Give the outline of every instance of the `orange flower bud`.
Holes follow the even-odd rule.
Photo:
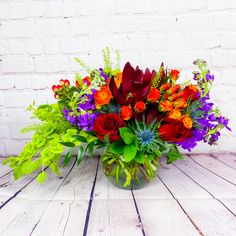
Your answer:
[[[187,101],[183,98],[181,98],[177,100],[173,103],[174,107],[174,108],[178,109],[182,109],[186,107],[187,105]]]
[[[163,91],[164,91],[168,90],[171,86],[170,83],[166,83],[162,85],[161,85],[160,89]]]
[[[161,94],[159,90],[156,88],[152,88],[149,92],[147,96],[147,100],[153,103],[157,101],[160,97],[160,93]]]
[[[173,108],[173,106],[171,102],[167,100],[166,100],[162,102],[160,102],[158,109],[159,107],[159,111],[164,112],[171,111]]]
[[[178,84],[176,85],[175,85],[172,87],[167,91],[169,94],[173,94],[179,91],[180,87],[180,85]]]
[[[134,108],[135,110],[136,111],[140,113],[144,111],[146,107],[145,103],[142,101],[138,101],[140,102],[137,102]]]
[[[187,129],[191,129],[192,127],[192,119],[188,116],[190,115],[184,115],[181,119],[181,120],[183,124]]]
[[[181,71],[175,70],[171,70],[170,75],[171,73],[171,79],[173,80],[177,80],[179,76],[180,72]]]
[[[132,116],[132,108],[129,106],[122,106],[121,109],[121,117],[125,120],[129,120]]]

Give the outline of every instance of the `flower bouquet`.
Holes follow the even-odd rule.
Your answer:
[[[53,85],[52,88],[57,104],[44,104],[37,107],[33,104],[29,106],[28,110],[33,112],[34,118],[38,118],[41,122],[25,128],[23,132],[34,131],[31,142],[27,143],[18,157],[9,157],[3,162],[13,168],[15,180],[26,174],[30,174],[39,169],[37,180],[42,184],[45,180],[47,175],[44,168],[49,167],[54,173],[60,175],[59,161],[62,157],[64,167],[72,160],[74,148],[78,151],[76,161],[79,166],[84,154],[93,157],[94,150],[102,149],[100,158],[104,173],[114,184],[124,188],[137,188],[152,180],[156,175],[161,157],[166,156],[168,164],[184,157],[179,153],[178,146],[190,151],[196,146],[198,142],[203,141],[211,145],[215,144],[220,134],[220,130],[226,127],[228,130],[228,119],[222,116],[219,109],[213,107],[213,103],[209,101],[209,94],[214,78],[208,69],[205,61],[197,59],[194,63],[199,69],[193,72],[194,84],[189,81],[182,83],[177,83],[181,72],[175,69],[166,69],[162,63],[158,71],[147,69],[143,72],[138,66],[134,69],[128,61],[121,71],[119,64],[120,53],[116,52],[116,64],[112,66],[110,51],[107,47],[103,52],[104,60],[104,68],[92,69],[79,59],[75,60],[87,71],[87,77],[82,77],[78,72],[75,76],[75,80],[73,86],[68,79],[61,79],[59,85]]]

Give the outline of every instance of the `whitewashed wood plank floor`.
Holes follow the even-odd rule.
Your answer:
[[[163,160],[162,166],[156,179],[143,189],[131,191],[118,189],[111,184],[103,174],[98,159],[87,159],[78,167],[73,163],[62,171],[62,177],[53,176],[48,170],[48,179],[44,185],[39,185],[36,180],[37,173],[14,182],[10,168],[0,165],[0,236],[7,236],[59,236],[63,235],[74,236],[145,236],[192,236],[196,235],[213,236],[236,236],[236,154],[229,154],[199,155],[186,156],[187,161],[179,161],[172,165],[166,165]]]

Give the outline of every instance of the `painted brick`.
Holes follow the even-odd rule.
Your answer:
[[[11,56],[3,58],[2,63],[2,67],[3,73],[9,73],[26,72],[30,72],[34,71],[34,67],[32,58],[24,56]]]
[[[25,52],[25,48],[24,41],[20,40],[13,40],[9,41],[9,50],[11,54],[17,55],[24,54]]]
[[[27,4],[28,12],[29,16],[34,17],[42,17],[44,15],[45,11],[45,6],[43,1],[32,1],[34,2],[30,2]]]
[[[221,47],[224,48],[235,49],[236,47],[236,33],[223,33],[222,36],[221,43]]]
[[[217,14],[215,17],[215,25],[216,29],[223,30],[235,30],[236,28],[236,13],[232,14],[227,14],[223,13],[225,14]]]
[[[14,81],[15,87],[17,90],[30,89],[32,86],[31,79],[31,75],[17,75],[15,76],[14,77]]]
[[[10,22],[2,22],[2,33],[4,37],[20,37],[18,38],[25,37],[32,37],[36,35],[36,29],[34,23],[31,21],[14,21]]]
[[[45,72],[58,72],[67,71],[68,69],[68,62],[66,57],[62,56],[57,56],[59,57],[54,56],[52,57],[43,57],[35,58],[35,68],[36,72],[42,73]]]
[[[12,3],[11,5],[10,3],[10,8],[11,18],[14,19],[22,19],[27,18],[28,15],[27,6],[25,3]]]
[[[42,45],[39,39],[30,39],[32,40],[27,40],[25,44],[26,44],[26,50],[28,54],[33,55],[37,55],[42,53]]]
[[[0,3],[0,19],[9,19],[10,17],[10,5],[7,3]]]

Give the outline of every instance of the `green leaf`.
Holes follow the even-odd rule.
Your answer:
[[[84,137],[79,135],[73,135],[72,137],[78,141],[86,143],[87,141],[88,140]]]
[[[157,157],[161,157],[162,156],[162,152],[158,149],[156,149],[158,148],[154,149],[154,152]]]
[[[118,154],[119,155],[123,154],[124,149],[125,145],[124,141],[121,139],[111,144],[111,150],[114,154]]]
[[[40,162],[38,161],[31,161],[29,160],[23,164],[22,167],[22,173],[25,174],[29,175],[30,174],[35,171],[35,170],[39,168],[40,164]]]
[[[142,152],[138,151],[134,159],[135,161],[141,164],[145,163],[144,162],[144,154]]]
[[[136,155],[137,151],[137,149],[135,145],[133,144],[129,144],[128,146],[127,144],[124,148],[124,158],[126,162],[128,162],[134,159]]]
[[[77,160],[77,164],[78,166],[81,162],[83,158],[84,150],[83,146],[80,146],[78,149]]]
[[[68,164],[72,158],[72,151],[70,150],[65,156],[63,163],[63,167],[67,166]]]
[[[167,164],[171,164],[172,163],[178,159],[186,160],[185,159],[183,155],[182,155],[178,152],[170,151],[170,152],[166,154],[167,160]]]
[[[37,177],[37,181],[41,184],[46,180],[47,174],[45,171],[42,171]]]
[[[60,173],[58,165],[54,162],[52,164],[51,163],[49,167],[55,174],[60,175],[62,174]]]
[[[134,140],[134,136],[131,129],[130,129],[126,127],[123,127],[119,129],[120,134],[122,138],[126,144],[131,144]]]
[[[75,144],[71,142],[60,142],[61,144],[67,147],[75,147]]]
[[[86,148],[86,151],[88,151],[89,157],[92,158],[93,154],[94,147],[99,144],[99,142],[97,139],[95,140],[94,141],[89,143]]]

